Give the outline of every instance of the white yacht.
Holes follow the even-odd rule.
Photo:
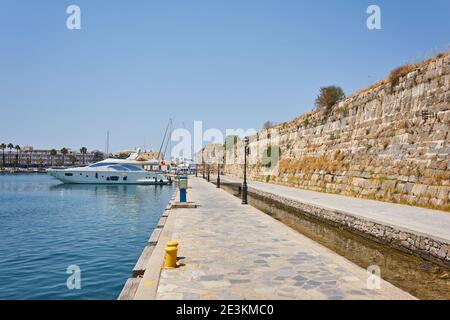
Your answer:
[[[83,167],[79,167],[64,169],[48,169],[47,173],[51,176],[65,183],[74,184],[133,184],[156,185],[161,185],[170,184],[172,181],[160,173],[143,170],[143,166],[150,165],[159,165],[159,160],[141,161],[136,160],[133,155],[126,159],[108,159]]]

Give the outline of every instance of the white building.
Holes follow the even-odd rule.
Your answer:
[[[25,146],[18,152],[14,149],[11,150],[7,149],[4,150],[5,159],[5,163],[3,164],[3,151],[0,149],[0,164],[6,167],[40,167],[63,166],[70,166],[83,165],[104,159],[105,155],[102,151],[95,150],[89,151],[85,154],[83,154],[78,150],[74,150],[67,148],[67,154],[63,155],[60,150],[56,150],[56,155],[52,155],[51,150],[35,149],[29,146]],[[17,161],[19,165],[15,165]]]

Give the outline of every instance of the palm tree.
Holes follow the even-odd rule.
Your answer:
[[[72,155],[70,155],[69,159],[72,165],[74,166],[77,160],[76,156]]]
[[[25,150],[23,155],[24,159],[24,163],[27,169],[29,169],[31,162],[31,154],[32,150],[30,149],[26,149],[28,150]]]
[[[18,145],[17,145],[13,148],[15,149],[17,153],[16,154],[16,169],[18,165],[20,168],[20,161],[19,163],[20,157],[20,153],[21,147]]]
[[[51,160],[51,165],[53,168],[53,160],[54,156],[55,156],[57,155],[57,151],[54,149],[53,148],[50,152]]]
[[[65,155],[69,154],[68,153],[68,149],[64,148],[61,149],[62,159],[62,163],[63,167],[65,163]]]
[[[87,148],[86,147],[82,147],[80,150],[80,152],[83,156],[83,164],[85,164],[85,156],[87,152]]]
[[[10,142],[7,146],[7,147],[9,150],[9,158],[8,156],[9,160],[9,165],[11,168],[11,154],[12,150],[14,147],[15,146],[11,143]]]
[[[5,154],[6,144],[2,143],[1,145],[0,143],[0,148],[2,151],[2,166],[4,169],[5,165]]]

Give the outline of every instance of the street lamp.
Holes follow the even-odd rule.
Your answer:
[[[225,156],[223,153],[221,157],[219,151],[217,158],[217,180],[216,187],[219,188],[220,188],[220,170],[221,160],[223,164],[224,162],[225,164]]]
[[[210,164],[208,164],[207,179],[208,182],[210,182]]]
[[[250,138],[246,137],[244,139],[244,178],[242,186],[242,203],[243,205],[247,205],[248,204],[247,197],[247,181],[246,177],[247,171],[247,155],[249,152],[249,146],[248,148],[249,143],[249,139]]]
[[[204,180],[205,178],[205,170],[204,157],[203,152],[204,154],[204,149],[202,149],[202,175]]]
[[[217,170],[218,170],[217,173],[217,180],[216,187],[219,188],[220,188],[220,163],[218,163]]]

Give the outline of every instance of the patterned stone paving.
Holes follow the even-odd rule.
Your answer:
[[[364,218],[385,225],[390,225],[400,230],[405,230],[428,236],[432,238],[441,239],[445,241],[450,241],[450,215],[448,212],[386,202],[351,197],[334,194],[318,192],[257,181],[249,181],[248,184],[251,188],[264,192],[282,196],[282,197],[315,206],[341,211],[353,216]],[[222,181],[238,183],[243,183],[240,179],[228,176],[223,176]]]
[[[223,299],[227,300],[246,299],[413,299],[412,296],[384,281],[379,290],[368,290],[366,284],[368,276],[367,271],[355,265],[342,257],[250,206],[242,206],[237,198],[200,179],[191,178],[189,182],[192,187],[188,193],[188,201],[194,201],[200,206],[195,209],[176,209],[172,212],[174,216],[173,239],[179,240],[179,253],[181,266],[176,269],[162,269],[156,299]]]

